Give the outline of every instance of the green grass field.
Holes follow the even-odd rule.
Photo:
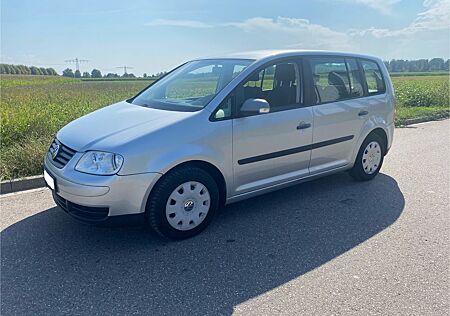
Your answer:
[[[412,76],[396,77],[392,78],[396,97],[396,126],[403,125],[407,119],[416,118],[421,118],[436,119],[449,117],[450,103],[450,77],[448,76]]]
[[[7,179],[39,174],[43,157],[53,136],[62,126],[75,119],[96,109],[130,97],[151,83],[151,80],[113,80],[101,81],[97,80],[89,81],[53,76],[1,76],[0,117],[1,132],[0,171],[1,179]],[[430,119],[434,119],[449,116],[450,103],[449,98],[449,76],[406,76],[393,78],[397,100],[397,125],[401,125],[409,118],[425,117]]]

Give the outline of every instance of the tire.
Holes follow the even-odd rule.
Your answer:
[[[161,236],[171,239],[178,240],[185,239],[198,234],[207,227],[217,212],[219,205],[219,192],[217,184],[212,176],[202,169],[194,167],[187,167],[174,170],[165,175],[156,185],[152,191],[148,200],[146,210],[148,222],[152,230]]]
[[[350,171],[351,176],[358,181],[366,181],[371,180],[378,174],[383,162],[386,151],[386,145],[384,144],[384,140],[377,134],[373,133],[369,134],[362,144],[360,148],[355,162],[353,167]]]

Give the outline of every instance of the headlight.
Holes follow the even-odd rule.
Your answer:
[[[124,160],[122,156],[117,154],[107,152],[97,151],[87,151],[81,158],[76,165],[75,170],[86,173],[100,175],[112,175],[118,172],[122,166]]]

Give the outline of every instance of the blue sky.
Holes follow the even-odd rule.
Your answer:
[[[114,67],[125,65],[135,67],[129,71],[140,75],[144,72],[151,73],[167,70],[188,59],[261,49],[326,49],[366,53],[380,56],[384,59],[401,58],[410,59],[440,57],[449,58],[449,0],[339,0],[237,1],[233,0],[221,1],[192,0],[188,1],[171,1],[117,0],[99,1],[1,0],[1,62],[54,67],[59,71],[68,66],[63,60],[75,58],[88,59],[89,63],[81,65],[81,71],[97,68],[104,72],[122,72]]]

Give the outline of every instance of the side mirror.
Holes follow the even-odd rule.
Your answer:
[[[240,111],[245,114],[256,114],[269,113],[270,111],[270,106],[268,102],[266,100],[262,99],[247,99],[243,104],[241,107]]]

